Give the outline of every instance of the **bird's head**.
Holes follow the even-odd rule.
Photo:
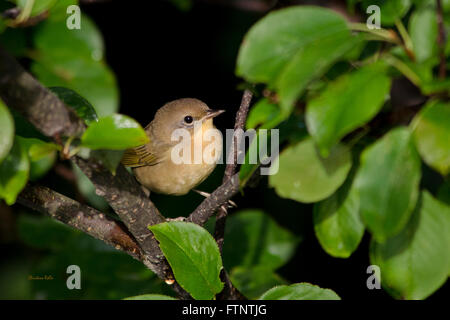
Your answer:
[[[213,118],[224,112],[224,110],[215,110],[211,109],[204,103],[198,99],[188,98],[183,98],[168,103],[158,110],[152,123],[152,132],[160,140],[168,142],[171,140],[172,133],[177,129],[186,129],[193,135],[195,125],[202,125],[202,131],[213,127]]]

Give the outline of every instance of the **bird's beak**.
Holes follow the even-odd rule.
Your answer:
[[[207,110],[207,116],[206,114],[205,119],[208,119],[213,118],[225,112],[225,110],[216,110],[211,109]]]

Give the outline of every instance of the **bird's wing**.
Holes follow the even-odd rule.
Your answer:
[[[158,163],[158,158],[155,154],[151,152],[150,144],[146,144],[141,146],[126,150],[121,161],[122,164],[129,167],[139,167],[143,166],[154,165]]]

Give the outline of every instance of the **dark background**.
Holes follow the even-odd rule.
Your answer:
[[[115,73],[119,84],[121,97],[120,112],[132,116],[144,126],[151,121],[156,110],[168,101],[185,97],[193,97],[203,100],[212,108],[223,109],[228,111],[214,121],[219,129],[232,128],[234,124],[234,117],[240,102],[242,92],[238,87],[243,81],[234,75],[237,53],[244,34],[264,13],[237,9],[232,7],[195,2],[193,8],[185,13],[166,1],[137,1],[112,1],[96,4],[82,5],[81,10],[92,18],[103,33],[105,44],[107,62]],[[277,272],[290,282],[309,282],[335,291],[344,299],[362,299],[389,300],[393,299],[383,290],[368,290],[366,284],[368,276],[366,269],[370,264],[368,255],[370,238],[367,232],[357,251],[348,259],[333,258],[324,252],[315,236],[312,219],[312,205],[304,205],[294,201],[279,198],[263,179],[256,188],[245,188],[245,194],[236,197],[238,209],[261,208],[271,215],[279,224],[303,238],[296,253],[289,263]],[[186,196],[178,197],[152,195],[152,199],[163,214],[170,217],[186,216],[200,203],[202,197],[192,193]],[[199,189],[212,192],[220,183],[224,167],[220,166]],[[431,296],[432,300],[448,298],[449,287],[448,283]],[[5,259],[15,255],[20,248],[8,246],[1,248]],[[60,178],[54,173],[50,173],[43,185],[60,185]]]

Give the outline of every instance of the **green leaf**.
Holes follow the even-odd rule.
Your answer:
[[[450,103],[435,100],[428,103],[413,120],[412,125],[414,138],[418,151],[425,163],[445,176],[450,172]]]
[[[434,57],[438,61],[437,49],[438,49],[437,45],[438,31],[437,16],[436,9],[431,7],[426,7],[426,8],[415,10],[411,16],[410,20],[409,31],[413,45],[416,60],[420,63]]]
[[[176,280],[183,288],[191,294],[194,299],[205,300],[213,299],[215,295],[222,290],[223,284],[220,280],[219,274],[222,267],[222,262],[219,250],[214,239],[205,229],[193,223],[179,222],[174,221],[158,224],[149,227],[159,242],[160,246],[172,269]]]
[[[298,283],[287,286],[285,285],[275,287],[269,290],[262,295],[259,299],[262,300],[340,300],[340,297],[333,291],[329,289],[324,289],[314,285],[307,283]]]
[[[88,126],[91,122],[98,121],[98,118],[94,108],[87,100],[74,91],[70,89],[62,87],[50,87],[49,89],[61,100],[68,106],[74,109],[78,116],[83,119]]]
[[[411,6],[411,0],[364,0],[362,6],[365,13],[370,5],[376,5],[380,7],[381,20],[381,24],[386,26],[390,26],[394,25],[395,21],[402,18],[409,10]]]
[[[411,134],[408,128],[400,127],[389,132],[381,139],[364,150],[361,156],[361,163],[356,176],[355,185],[360,198],[360,213],[365,224],[379,242],[383,242],[387,238],[396,234],[406,225],[416,204],[419,192],[419,185],[421,174],[421,163],[413,144]]]
[[[263,98],[256,103],[250,110],[247,118],[246,125],[246,129],[255,128],[268,122],[276,118],[279,114],[279,109],[277,105],[271,102],[267,98]]]
[[[53,57],[50,55],[43,55],[40,60],[32,64],[31,70],[45,86],[50,87],[56,86],[69,88],[77,92],[91,102],[97,114],[101,117],[112,114],[118,110],[119,95],[115,77],[110,68],[103,63],[92,60],[83,59],[78,56],[70,58],[68,57],[61,58]]]
[[[278,152],[278,146],[283,144],[286,141],[293,143],[303,140],[308,134],[304,120],[304,116],[301,114],[292,114],[289,118],[285,119],[279,111],[258,128],[261,130],[256,130],[256,138],[251,143],[246,153],[244,162],[240,167],[239,175],[240,187],[243,188],[249,181],[255,172],[260,166],[261,158],[258,159],[259,163],[253,163],[250,159],[250,155],[258,154],[259,150],[259,144],[263,130],[260,129],[265,129],[267,134],[267,139],[263,139],[267,142],[267,150],[270,150],[271,161],[275,160],[274,154],[272,152],[272,139],[271,137],[273,128],[277,127],[279,135],[278,143],[276,147]],[[269,160],[266,156],[263,161]]]
[[[326,37],[335,32],[329,29],[336,26],[341,32],[347,29],[344,18],[335,13],[330,10],[314,7],[293,7],[285,9],[276,11],[271,13],[256,23],[246,35],[240,49],[237,66],[237,74],[245,76],[250,82],[261,82],[268,83],[274,80],[281,70],[292,58],[294,54],[316,40]]]
[[[56,155],[56,151],[60,150],[62,148],[60,146],[53,143],[47,143],[42,141],[38,139],[31,139],[33,140],[37,140],[37,143],[33,143],[30,147],[28,151],[29,153],[30,160],[35,161],[37,161],[50,155],[52,155],[50,156]]]
[[[447,93],[450,87],[450,79],[432,79],[428,81],[423,83],[422,82],[421,89],[423,94],[428,95],[433,95],[439,93]],[[431,69],[430,72],[431,74]]]
[[[328,86],[326,90],[319,96],[308,103],[306,111],[306,122],[310,133],[321,150],[321,154],[326,155],[329,149],[347,134],[366,123],[375,116],[381,108],[385,100],[389,93],[391,81],[384,71],[385,67],[381,63],[364,67],[358,70],[340,77]]]
[[[134,296],[125,298],[122,300],[177,300],[177,299],[166,295],[156,294],[143,294],[145,295]]]
[[[237,267],[233,269],[230,275],[230,279],[235,287],[246,297],[249,299],[256,299],[262,295],[265,292],[271,288],[278,285],[286,285],[288,282],[272,271],[271,269],[261,265],[260,266],[244,267]]]
[[[58,0],[35,0],[32,7],[30,16],[34,16],[38,15],[44,11],[45,11],[51,8],[57,1]],[[31,1],[29,0],[17,0],[13,1],[16,2],[18,7],[23,10],[26,6],[28,1],[29,2]]]
[[[342,58],[343,59],[345,55],[359,44],[361,37],[355,37],[349,38],[347,31],[332,35],[328,38],[319,40],[297,54],[288,64],[280,75],[276,84],[280,100],[281,111],[286,115],[290,114],[294,107],[296,101],[303,93],[310,82],[324,75],[333,64]]]
[[[56,160],[57,154],[57,150],[61,150],[60,146],[53,143],[48,143],[39,139],[34,138],[30,138],[16,137],[19,139],[22,146],[26,151],[29,158],[30,164],[30,172],[29,177],[32,182],[44,176],[53,166]]]
[[[259,164],[250,163],[249,158],[250,152],[255,152],[255,149],[257,152],[257,145],[258,147],[257,141],[252,141],[251,145],[247,151],[245,158],[245,162],[241,165],[240,169],[239,174],[240,187],[243,188],[247,183],[253,175],[258,168]],[[258,132],[257,134],[255,140],[258,139]]]
[[[350,153],[347,147],[339,144],[330,150],[330,154],[328,158],[321,157],[311,137],[309,137],[303,141],[284,150],[279,157],[278,162],[279,169],[277,173],[269,176],[269,182],[270,186],[275,187],[277,194],[281,197],[290,199],[306,203],[316,202],[325,199],[334,193],[344,182],[349,172],[352,165],[352,161]]]
[[[79,191],[87,201],[90,205],[99,210],[103,211],[108,210],[109,206],[105,199],[100,196],[96,195],[96,189],[91,181],[81,170],[77,165],[72,162],[72,169],[75,175],[76,179],[76,183]]]
[[[12,147],[14,139],[14,122],[12,117],[7,107],[3,103],[0,99],[0,164],[10,151]]]
[[[78,5],[79,1],[77,0],[57,0],[56,4],[50,8],[49,12],[49,16],[46,20],[57,21],[62,21],[66,22],[68,16],[67,12],[67,8],[71,5]],[[83,15],[82,18],[83,20]]]
[[[450,268],[450,207],[434,199],[428,192],[424,191],[411,219],[406,227],[396,236],[389,239],[383,244],[373,241],[370,250],[371,263],[380,266],[381,276],[381,283],[395,298],[406,299],[425,299],[441,286],[447,279]]]
[[[364,225],[361,220],[359,214],[359,197],[355,189],[351,187],[353,179],[347,179],[346,183],[334,194],[330,197],[323,201],[315,204],[314,209],[314,227],[315,233],[323,249],[331,256],[342,258],[348,258],[357,248],[364,234]]]
[[[88,16],[81,14],[81,29],[75,29],[71,30],[67,28],[65,19],[59,21],[51,20],[47,20],[40,24],[35,33],[33,38],[35,46],[39,53],[43,55],[49,54],[53,57],[64,58],[69,59],[75,57],[97,61],[101,61],[104,57],[104,45],[102,36],[95,24]]]
[[[0,199],[4,199],[7,204],[10,205],[14,204],[18,195],[26,185],[29,175],[30,166],[26,150],[21,144],[19,139],[15,138],[10,152],[7,157],[3,159],[2,163],[0,163]]]
[[[55,250],[64,248],[64,245],[67,241],[67,237],[71,234],[72,230],[69,226],[58,221],[47,217],[40,217],[23,214],[19,216],[17,225],[20,238],[26,245],[35,248],[47,250]]]
[[[149,139],[143,128],[133,119],[127,116],[118,114],[114,114],[99,119],[99,122],[92,122],[83,135],[81,139],[83,146],[93,149],[98,149],[121,150],[138,146],[143,145],[149,142]]]
[[[442,2],[443,10],[445,13],[449,13],[450,11],[450,0],[443,0]]]
[[[450,180],[448,180],[443,183],[442,184],[439,188],[437,196],[438,200],[450,206]]]
[[[244,161],[241,165],[239,175],[241,189],[244,185],[245,186],[254,173],[260,166],[260,162],[268,160],[269,153],[271,152],[272,143],[271,136],[271,131],[266,131],[265,139],[267,143],[268,154],[264,156],[259,154],[259,142],[261,138],[260,135],[261,131],[257,130],[254,138],[251,142],[247,151],[245,155]],[[256,163],[251,159],[251,155],[258,155],[257,156],[258,158]],[[255,156],[255,161],[257,157]]]
[[[231,270],[237,266],[248,267],[259,266],[263,266],[268,269],[275,270],[288,262],[293,255],[296,247],[300,239],[287,230],[278,225],[271,217],[262,211],[258,210],[244,210],[231,215],[227,220],[227,226],[225,232],[225,241],[223,247],[223,252],[224,262],[226,269]]]
[[[114,175],[116,174],[116,170],[121,161],[122,157],[123,159],[124,150],[95,150],[90,153],[90,154],[92,158],[99,160],[102,165],[106,168]]]
[[[65,19],[48,19],[37,29],[34,39],[37,51],[32,55],[34,62],[31,67],[32,71],[44,85],[51,87],[56,86],[69,88],[75,91],[91,102],[100,117],[115,113],[118,109],[119,95],[116,81],[114,75],[104,62],[104,48],[102,36],[92,21],[87,16],[81,15],[82,29],[67,30]]]
[[[309,6],[299,6],[280,10],[270,13],[254,25],[246,35],[240,49],[237,64],[236,74],[243,77],[249,82],[264,83],[279,91],[281,109],[284,115],[288,115],[293,108],[293,104],[311,81],[323,75],[330,66],[354,46],[354,39],[351,35],[344,17],[331,10]]]
[[[417,6],[416,7],[416,10],[421,9],[428,6],[435,6],[436,1],[434,0],[412,0],[413,5]],[[444,3],[449,1],[447,0],[443,0]]]
[[[35,181],[43,177],[51,170],[55,163],[57,158],[56,153],[51,153],[46,156],[35,161],[30,161],[30,175],[29,177],[30,181]]]

